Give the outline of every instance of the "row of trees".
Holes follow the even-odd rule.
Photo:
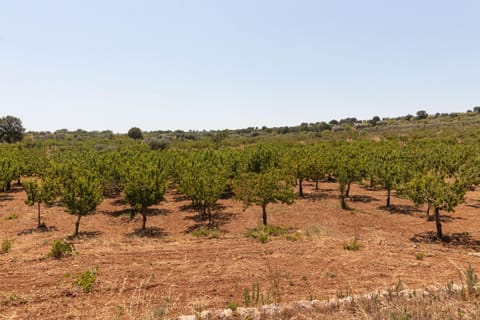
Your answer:
[[[298,184],[299,196],[303,197],[303,181],[308,180],[315,182],[317,189],[319,180],[328,179],[337,182],[340,205],[343,209],[348,209],[347,199],[351,196],[350,187],[352,183],[363,183],[382,187],[386,193],[385,203],[387,208],[391,206],[391,192],[410,199],[417,205],[425,204],[432,209],[438,237],[443,238],[440,217],[440,211],[453,211],[464,199],[466,192],[478,182],[480,164],[476,139],[461,141],[436,138],[410,141],[378,141],[324,142],[306,145],[298,144],[261,144],[232,149],[185,151],[179,150],[151,151],[139,144],[104,149],[92,148],[76,148],[65,150],[26,148],[22,145],[0,145],[0,185],[4,190],[8,189],[10,182],[21,178],[31,206],[35,203],[40,211],[40,204],[58,202],[65,206],[66,211],[77,216],[74,235],[78,234],[81,217],[94,211],[103,198],[121,193],[131,207],[132,217],[137,213],[142,215],[142,231],[146,228],[148,207],[162,202],[168,184],[172,183],[180,193],[186,196],[208,223],[212,224],[212,211],[216,208],[218,200],[225,197],[234,197],[243,202],[245,206],[256,205],[261,208],[263,224],[267,224],[267,209],[269,204],[277,202],[290,204],[294,201],[294,185]],[[37,225],[41,226],[40,212]]]

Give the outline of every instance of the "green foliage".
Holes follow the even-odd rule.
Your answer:
[[[92,291],[93,285],[96,279],[97,272],[98,272],[97,268],[92,269],[84,271],[78,275],[77,276],[73,283],[73,284],[78,286],[82,288],[85,293],[88,293]]]
[[[72,255],[75,249],[73,244],[66,242],[62,240],[55,240],[52,245],[49,255],[50,256],[56,259],[58,259]]]
[[[465,299],[467,299],[471,298],[480,294],[480,290],[478,287],[478,285],[480,281],[478,276],[474,271],[470,264],[469,265],[465,271],[460,271],[459,269],[459,275],[462,282],[464,281],[466,288],[462,286],[463,287],[462,294],[463,295]]]
[[[123,174],[124,198],[129,204],[133,213],[141,213],[143,218],[142,231],[146,230],[147,211],[148,207],[155,205],[164,200],[164,195],[166,191],[167,183],[167,176],[165,168],[165,163],[154,153],[141,153],[126,163]]]
[[[133,128],[129,129],[128,134],[127,134],[130,138],[135,140],[139,140],[143,139],[143,134],[141,129],[137,127],[131,127]]]
[[[11,143],[20,142],[23,138],[25,130],[20,119],[12,116],[7,116],[0,118],[0,142],[4,142]]]
[[[208,218],[210,224],[212,223],[211,218],[211,209],[215,207],[218,201],[226,191],[230,183],[230,177],[232,174],[229,170],[229,163],[227,158],[221,152],[210,150],[202,150],[193,152],[177,154],[175,165],[175,180],[177,184],[178,191],[186,196],[191,200],[193,205],[198,208],[203,216]]]
[[[365,149],[366,144],[350,142],[348,143],[343,143],[335,147],[329,154],[330,167],[329,171],[336,179],[339,185],[339,195],[341,207],[343,209],[349,209],[344,199],[350,196],[349,192],[350,190],[350,185],[355,181],[361,181],[365,176],[367,171],[365,161],[366,156]]]
[[[257,168],[262,168],[261,172],[247,172],[240,175],[235,184],[235,192],[237,199],[243,202],[245,207],[247,207],[253,204],[261,206],[263,214],[262,219],[264,225],[267,225],[267,213],[266,209],[268,204],[280,202],[282,203],[291,204],[294,202],[294,178],[285,172],[285,170],[271,166],[267,169],[267,164],[259,164]]]
[[[2,241],[0,253],[4,254],[10,252],[11,248],[12,248],[13,244],[14,241],[10,239],[6,239]]]
[[[245,235],[250,238],[258,239],[260,242],[265,243],[270,241],[272,236],[275,237],[279,236],[283,236],[285,237],[289,236],[289,230],[286,228],[278,226],[264,225],[260,225],[255,228],[256,229],[248,230]]]
[[[6,145],[0,144],[0,192],[8,190],[10,186],[11,181],[19,178],[20,176],[21,162],[18,160],[20,159],[19,152],[17,145]]]
[[[5,220],[8,220],[6,221],[11,220],[18,219],[19,217],[20,216],[16,213],[12,213],[8,214],[6,217],[5,215]]]
[[[244,293],[243,291],[244,297],[244,305],[247,307],[253,307],[258,306],[259,301],[260,297],[260,287],[258,281],[252,285],[252,289],[250,291],[248,288],[244,288]]]
[[[212,229],[201,227],[197,230],[195,230],[191,232],[192,236],[198,237],[213,238],[219,238],[220,236],[220,232],[215,228]]]
[[[233,312],[237,311],[237,310],[239,306],[237,302],[231,301],[229,303],[228,301],[227,308],[228,309],[229,309],[233,311]]]
[[[27,199],[25,202],[27,205],[32,206],[36,204],[38,206],[37,227],[41,227],[40,211],[41,203],[51,204],[56,198],[58,193],[58,187],[55,183],[53,179],[47,177],[41,180],[34,178],[24,179],[22,184],[25,191],[27,195]]]
[[[67,212],[78,217],[75,226],[75,230],[72,236],[78,236],[79,232],[79,226],[81,217],[85,216],[94,212],[103,199],[103,188],[98,173],[91,169],[92,155],[85,153],[79,153],[77,154],[63,154],[63,158],[57,159],[57,162],[52,165],[52,175],[53,183],[58,185],[61,202]]]
[[[423,260],[425,258],[425,254],[421,252],[417,252],[419,253],[416,253],[415,258],[416,256],[416,260]]]

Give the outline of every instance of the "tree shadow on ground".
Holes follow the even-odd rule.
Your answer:
[[[322,189],[322,190],[317,191],[310,193],[304,193],[303,197],[298,197],[301,199],[305,199],[313,202],[318,201],[330,199],[337,199],[338,197],[339,196],[331,193],[326,192],[329,190]]]
[[[188,227],[183,233],[190,233],[193,231],[199,230],[200,228],[219,229],[220,227],[225,225],[233,219],[237,214],[224,212],[226,207],[222,205],[218,205],[212,209],[210,220],[209,219],[208,214],[203,215],[199,210],[195,215],[190,215],[185,217],[184,219],[193,221],[196,223],[193,225]]]
[[[15,199],[10,195],[5,193],[4,193],[0,193],[0,201],[7,201]]]
[[[131,208],[125,208],[127,209],[123,209],[114,211],[101,211],[100,213],[111,216],[116,218],[124,216],[129,218],[130,220],[130,216],[132,212]],[[158,216],[160,215],[165,216],[171,213],[171,211],[166,209],[160,208],[148,208],[147,211],[146,215],[149,216]],[[135,215],[140,214],[139,212]]]
[[[119,206],[123,206],[128,205],[128,201],[122,198],[118,198],[120,199],[117,199],[113,201],[112,200],[112,205]]]
[[[455,233],[444,235],[443,240],[439,239],[436,233],[432,231],[428,232],[420,233],[411,238],[410,237],[410,241],[417,243],[426,243],[430,244],[435,243],[443,244],[448,246],[465,248],[472,249],[476,251],[480,251],[480,240],[473,239],[469,232]]]
[[[465,205],[468,207],[474,208],[476,209],[480,209],[480,201],[478,200],[477,199],[475,203],[471,203]]]
[[[133,236],[145,238],[156,238],[158,239],[163,238],[169,235],[169,233],[165,232],[163,228],[153,227],[148,227],[144,230],[141,229],[141,228],[133,230],[135,231],[126,235],[129,237],[133,237]]]
[[[89,239],[96,238],[103,234],[103,232],[99,231],[80,231],[77,236],[75,236],[71,235],[66,237],[67,240],[76,240]]]
[[[351,201],[354,202],[363,202],[365,203],[374,201],[378,201],[378,199],[374,197],[366,195],[352,195],[350,198]]]
[[[368,185],[359,185],[359,187],[365,190],[370,191],[380,191],[385,189],[379,185],[371,186],[367,184]]]
[[[447,223],[454,222],[456,220],[463,220],[463,218],[459,217],[454,217],[450,215],[445,214],[441,214],[440,217],[440,221],[443,223]]]
[[[38,228],[25,229],[17,233],[17,235],[21,236],[22,235],[27,235],[35,233],[42,233],[58,231],[58,230],[56,227],[52,226],[49,227],[44,224],[43,224]]]
[[[421,212],[417,207],[410,205],[392,205],[389,207],[383,206],[379,206],[378,209],[384,211],[386,211],[392,214],[397,214],[412,215],[415,213]]]

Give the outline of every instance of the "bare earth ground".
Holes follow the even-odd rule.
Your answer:
[[[477,273],[480,269],[480,257],[470,254],[480,250],[480,191],[469,192],[466,203],[451,214],[444,213],[444,232],[455,239],[448,244],[411,241],[416,234],[424,235],[435,227],[433,222],[427,222],[423,211],[418,211],[409,201],[394,197],[391,203],[398,208],[392,214],[384,209],[385,191],[372,191],[360,186],[353,186],[352,194],[355,198],[347,203],[355,210],[345,211],[339,209],[336,183],[322,183],[318,192],[308,183],[305,188],[306,196],[290,206],[278,204],[269,206],[269,224],[301,230],[303,235],[297,242],[278,237],[265,244],[245,236],[245,232],[261,223],[261,208],[252,206],[244,211],[241,203],[231,200],[222,200],[217,219],[221,233],[220,239],[196,238],[187,232],[198,225],[197,213],[188,207],[189,202],[170,189],[164,202],[148,218],[147,227],[153,227],[150,237],[138,237],[134,232],[141,224],[140,216],[130,222],[127,206],[117,199],[106,199],[95,214],[82,218],[80,229],[83,235],[74,242],[78,254],[59,260],[47,257],[53,241],[67,237],[73,230],[75,218],[65,213],[61,207],[43,207],[43,221],[51,228],[48,232],[31,231],[36,225],[36,208],[24,205],[25,194],[18,185],[11,192],[0,195],[0,240],[14,239],[11,251],[0,255],[0,319],[146,319],[149,315],[166,313],[167,318],[214,308],[225,308],[230,301],[244,306],[244,289],[258,283],[263,296],[273,297],[273,290],[278,289],[280,302],[310,299],[326,299],[336,297],[343,292],[359,294],[390,288],[401,280],[406,288],[422,288],[432,285],[444,286],[451,281],[459,282],[458,270],[465,270],[470,263]],[[72,283],[77,274],[92,268],[98,269],[92,292],[86,293]],[[346,251],[342,246],[355,236],[359,237],[360,251]],[[426,254],[423,260],[415,259],[418,252]],[[6,220],[10,214],[19,214],[17,219]]]

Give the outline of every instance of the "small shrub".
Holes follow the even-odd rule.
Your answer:
[[[423,260],[425,258],[425,254],[421,252],[417,252],[419,253],[416,253],[416,260]]]
[[[63,257],[70,256],[73,252],[75,249],[73,245],[73,244],[66,242],[62,240],[55,240],[53,244],[50,252],[49,255],[50,256],[56,259],[59,259]]]
[[[4,254],[10,252],[11,249],[13,244],[13,240],[10,239],[6,239],[2,241],[1,249],[0,253]]]
[[[97,270],[96,268],[94,269],[88,270],[78,275],[74,281],[73,284],[81,287],[85,293],[87,293],[91,292],[93,285],[94,281],[95,283]]]
[[[125,313],[125,307],[122,305],[116,305],[115,308],[115,313],[117,318],[118,318],[122,317]]]
[[[270,237],[275,236],[283,236],[285,237],[288,233],[288,229],[283,227],[277,226],[264,225],[260,225],[254,229],[250,230],[247,231],[245,235],[248,237],[258,239],[260,242],[265,243],[270,241]]]
[[[18,217],[20,216],[16,213],[10,213],[12,214],[8,214],[5,218],[5,220],[12,220],[20,218]]]
[[[192,232],[192,236],[199,237],[213,238],[217,238],[220,236],[220,232],[216,229],[210,229],[202,227],[201,228]]]
[[[294,242],[302,240],[304,237],[302,233],[303,232],[297,231],[293,233],[289,233],[284,236],[284,238],[288,241]]]
[[[360,249],[360,245],[358,241],[358,237],[356,235],[350,242],[346,242],[343,244],[343,248],[344,250],[353,251],[357,251]]]
[[[479,291],[477,287],[479,283],[479,278],[478,276],[474,271],[470,264],[466,270],[467,271],[461,272],[461,273],[460,277],[465,279],[466,287],[466,295],[465,293],[463,294],[467,297],[466,298],[477,295]]]
[[[162,319],[165,317],[166,313],[166,307],[163,305],[158,305],[151,311],[150,316],[148,319]]]
[[[252,289],[251,291],[247,288],[244,289],[244,303],[246,307],[252,307],[257,306],[259,301],[260,295],[260,287],[258,281],[252,285]]]
[[[227,306],[227,309],[229,309],[233,311],[234,313],[238,308],[238,304],[235,302],[229,302]]]

